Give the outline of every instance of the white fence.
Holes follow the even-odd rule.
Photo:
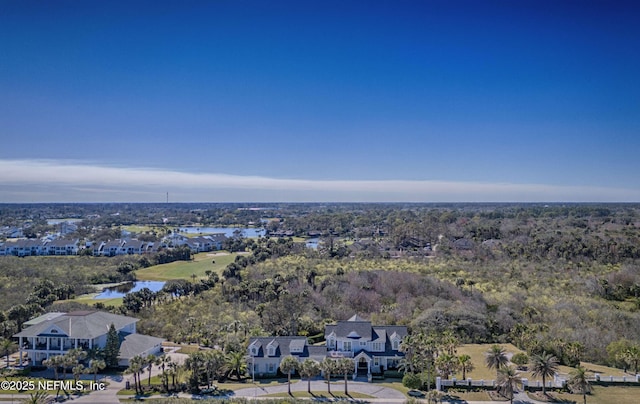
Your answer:
[[[450,379],[443,379],[437,376],[436,381],[436,389],[440,391],[445,387],[463,386],[470,387],[495,387],[496,384],[495,380],[474,380],[470,378],[459,380],[455,378]],[[595,377],[590,380],[598,382],[621,383],[640,383],[640,374],[633,376],[603,376],[599,374],[595,374]],[[546,380],[546,387],[553,388],[560,388],[564,386],[566,382],[566,378],[562,378],[557,376],[550,380]],[[532,387],[541,388],[543,383],[539,380],[531,381],[527,379],[522,379],[523,387]]]

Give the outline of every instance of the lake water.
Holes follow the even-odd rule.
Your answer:
[[[147,288],[154,292],[161,290],[165,283],[164,281],[138,281],[134,282],[130,282],[120,285],[104,289],[103,292],[93,298],[96,299],[105,299],[123,297],[127,294],[132,292],[136,292],[146,287]]]
[[[179,227],[178,229],[180,233],[195,234],[202,234],[204,235],[209,234],[222,233],[229,237],[233,236],[234,231],[238,230],[242,231],[244,237],[251,238],[256,238],[260,236],[264,236],[266,230],[259,228],[235,228],[213,227]]]
[[[47,222],[48,225],[56,225],[60,224],[64,222],[75,223],[81,222],[84,219],[48,219]]]

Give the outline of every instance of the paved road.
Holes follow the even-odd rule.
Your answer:
[[[378,384],[363,382],[348,382],[348,392],[366,394],[384,400],[400,400],[399,402],[407,401],[405,395],[398,391]],[[256,387],[240,389],[235,391],[235,396],[240,397],[255,397],[278,393],[288,393],[288,387],[285,382],[284,384],[264,387]],[[316,380],[311,382],[311,391],[322,392],[322,396],[326,398],[331,398],[327,391],[327,386],[325,381]],[[308,385],[307,381],[302,381],[291,384],[291,391],[307,391]],[[333,393],[344,394],[344,383],[331,383],[331,389]]]

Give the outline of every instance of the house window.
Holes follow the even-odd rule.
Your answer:
[[[360,344],[362,346],[366,346],[366,341],[361,341]]]
[[[343,350],[346,351],[351,351],[352,349],[351,341],[344,341],[343,344]]]
[[[398,350],[399,348],[399,342],[398,340],[394,340],[392,344],[394,350]]]
[[[271,356],[275,356],[275,349],[274,347],[270,347],[269,350],[269,351],[268,355]]]
[[[379,366],[379,359],[380,358],[376,357],[374,359],[374,366]]]
[[[383,350],[382,348],[382,344],[379,342],[375,342],[377,343],[373,343],[373,351],[378,351],[378,352]]]
[[[269,363],[268,366],[268,372],[271,373],[275,373],[275,364],[273,363]]]
[[[257,348],[253,347],[251,351],[252,353],[252,355],[256,356],[258,354],[257,350],[258,352]]]

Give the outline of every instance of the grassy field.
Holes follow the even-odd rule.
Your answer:
[[[587,395],[587,404],[636,404],[640,402],[640,387],[611,387],[593,386],[592,393]],[[582,394],[557,393],[552,393],[555,398],[562,400],[566,400],[566,402],[571,402],[582,403],[583,399]]]
[[[467,373],[466,377],[476,380],[492,380],[496,378],[496,373],[495,369],[489,369],[485,364],[485,354],[490,348],[492,344],[467,344],[460,346],[457,350],[457,355],[461,355],[466,354],[470,356],[475,369],[472,371]],[[523,351],[511,344],[499,344],[506,350],[508,354],[514,354]],[[462,373],[460,373],[456,376],[461,379]]]
[[[216,273],[221,274],[223,270],[229,263],[233,262],[238,254],[221,251],[216,253],[200,253],[195,255],[193,261],[178,261],[166,264],[156,265],[151,267],[138,270],[135,273],[138,280],[144,280],[165,281],[175,279],[179,279],[192,280],[192,274],[198,278],[202,278],[206,276],[205,271],[210,270]],[[215,264],[211,263],[215,260]]]
[[[122,297],[115,298],[101,299],[95,299],[95,296],[99,294],[97,293],[93,294],[83,295],[71,300],[73,301],[85,304],[92,305],[99,302],[107,306],[111,305],[117,307],[121,306],[123,301]]]
[[[488,368],[485,363],[485,354],[491,346],[491,344],[467,344],[457,348],[457,355],[467,354],[471,356],[471,360],[475,368],[473,371],[467,373],[467,378],[471,378],[475,380],[486,380],[488,381],[496,379],[496,371]],[[593,373],[599,373],[603,376],[624,376],[624,372],[619,369],[584,362],[580,363],[590,372],[589,375],[593,377]],[[499,344],[506,350],[508,354],[514,354],[523,351],[511,344]],[[530,372],[526,372],[520,371],[521,378],[526,378],[531,382],[538,379],[533,377]],[[564,376],[568,375],[572,368],[565,366],[560,366],[559,373]],[[463,375],[460,373],[456,375],[460,379]]]

